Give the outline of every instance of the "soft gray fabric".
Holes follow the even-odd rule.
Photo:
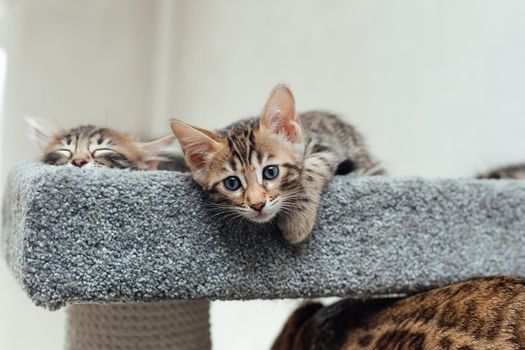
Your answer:
[[[338,296],[364,296],[415,291],[469,277],[498,274],[525,275],[525,182],[423,179],[417,178],[365,178],[337,177],[324,194],[316,228],[308,241],[298,246],[289,245],[273,228],[231,221],[224,223],[206,211],[202,195],[187,174],[163,171],[148,172],[98,169],[79,169],[24,163],[12,169],[5,199],[3,223],[4,252],[12,271],[35,303],[52,308],[68,303],[87,302],[142,301],[165,299],[239,299]]]

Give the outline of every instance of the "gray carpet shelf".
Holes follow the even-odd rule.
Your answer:
[[[525,183],[513,181],[491,181],[376,177],[366,178],[336,177],[324,194],[317,224],[309,240],[298,246],[287,244],[273,227],[221,220],[207,210],[202,195],[187,174],[163,171],[148,172],[55,167],[23,162],[11,171],[4,200],[3,213],[2,247],[10,268],[28,295],[36,304],[50,308],[77,303],[106,303],[193,299],[256,299],[337,296],[365,296],[416,291],[470,277],[498,274],[525,275]]]

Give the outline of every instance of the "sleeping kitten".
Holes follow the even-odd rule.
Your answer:
[[[315,223],[321,192],[334,174],[373,175],[383,174],[383,170],[372,159],[364,146],[362,138],[354,128],[333,115],[321,112],[310,112],[296,115],[294,96],[286,86],[278,85],[272,91],[260,118],[242,120],[216,132],[200,129],[176,120],[171,123],[172,130],[179,141],[194,179],[206,192],[210,200],[218,209],[231,211],[254,222],[263,223],[274,220],[287,240],[297,244],[307,238]]]
[[[155,169],[164,157],[168,146],[174,141],[174,136],[168,136],[144,143],[136,142],[128,135],[109,128],[101,128],[91,125],[87,125],[61,131],[57,130],[41,121],[37,121],[33,119],[27,119],[32,130],[33,136],[43,153],[41,160],[47,164],[73,166],[81,168],[96,166],[102,166],[111,168],[148,169]]]
[[[525,349],[525,285],[522,279],[499,276],[465,281],[400,299],[374,299],[365,301],[345,299],[330,306],[324,306],[318,303],[305,304],[292,314],[274,344],[271,350],[417,350],[511,350]]]
[[[502,167],[495,169],[483,174],[476,176],[476,178],[481,179],[510,179],[525,180],[525,164],[517,164],[513,165]]]

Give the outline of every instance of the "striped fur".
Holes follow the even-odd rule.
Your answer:
[[[41,159],[44,163],[52,165],[85,167],[100,166],[111,168],[128,169],[155,169],[166,154],[166,147],[174,141],[173,135],[144,143],[136,142],[128,135],[108,128],[102,128],[91,125],[86,125],[62,131],[57,130],[40,121],[28,120],[32,130],[33,137],[37,142],[42,151]]]
[[[494,169],[486,173],[478,175],[476,178],[481,179],[508,179],[525,180],[525,164],[516,164],[514,165],[506,166]]]
[[[383,171],[369,154],[360,135],[354,128],[335,116],[325,112],[308,112],[298,116],[295,111],[295,102],[292,94],[287,87],[280,85],[273,90],[260,117],[242,120],[216,132],[193,127],[180,121],[174,121],[171,126],[180,143],[195,180],[206,192],[213,208],[225,217],[237,216],[261,223],[273,221],[289,242],[298,243],[307,238],[315,223],[321,191],[335,174],[364,175],[381,175]],[[235,190],[228,189],[224,181],[236,177],[241,187]],[[278,167],[278,176],[271,179],[265,177],[265,170],[269,167]]]
[[[360,300],[344,299],[330,306],[324,306],[318,303],[307,304],[295,311],[289,319],[273,345],[272,350],[520,350],[525,349],[525,285],[522,279],[499,276],[465,281],[405,298]]]

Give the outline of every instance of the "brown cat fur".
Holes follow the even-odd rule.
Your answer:
[[[525,180],[525,164],[516,164],[497,168],[485,173],[476,176],[476,178],[481,179],[508,179]]]
[[[137,142],[128,135],[110,128],[103,128],[90,125],[85,125],[65,130],[59,130],[40,120],[28,119],[32,134],[42,152],[41,159],[45,164],[67,166],[75,166],[80,168],[98,166],[113,168],[144,169],[156,169],[167,156],[167,147],[175,141],[172,135],[147,142]]]
[[[359,300],[345,299],[329,306],[313,303],[302,306],[291,315],[271,350],[521,350],[525,349],[525,285],[523,279],[499,276],[469,280],[399,299],[385,299]]]

